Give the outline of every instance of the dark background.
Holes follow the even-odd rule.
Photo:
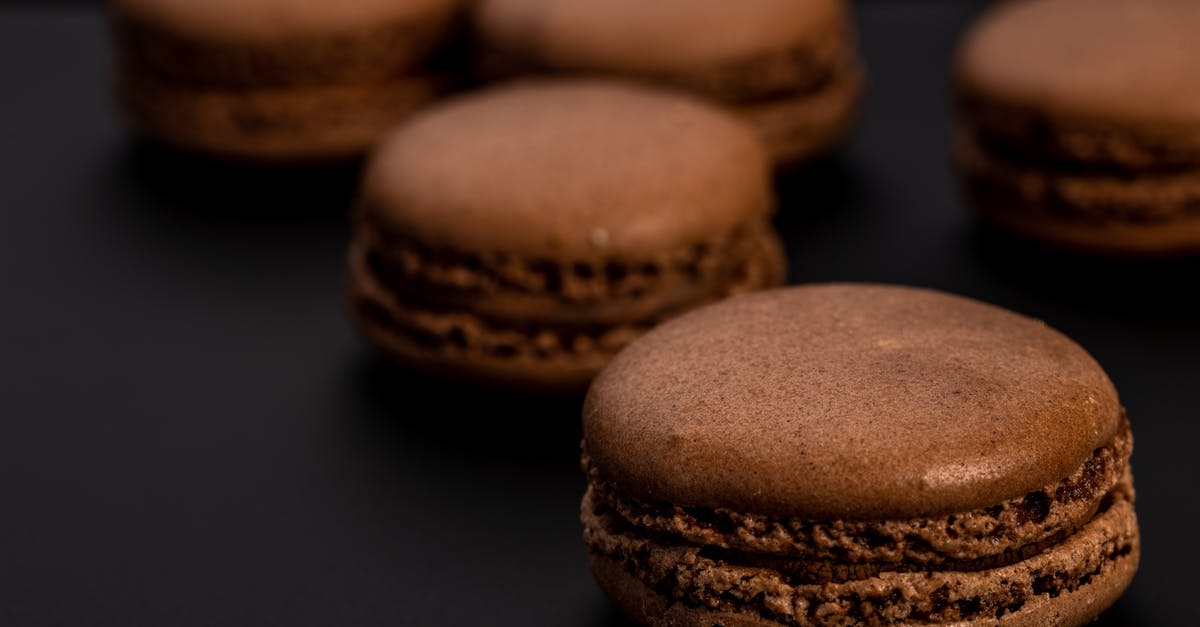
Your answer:
[[[31,4],[0,8],[0,333],[0,625],[621,625],[589,578],[576,519],[583,482],[577,468],[578,402],[510,398],[419,381],[376,360],[355,338],[343,312],[341,273],[355,169],[291,172],[238,170],[183,158],[132,141],[118,124],[109,101],[105,31],[99,11],[86,5]],[[948,61],[958,32],[984,2],[864,1],[858,7],[871,88],[858,134],[838,159],[782,179],[779,224],[789,248],[792,282],[844,280],[921,284],[975,297],[1041,318],[1080,341],[1107,367],[1129,409],[1137,439],[1135,466],[1144,539],[1143,566],[1131,590],[1103,620],[1104,625],[1195,625],[1200,617],[1193,599],[1197,500],[1186,493],[1200,476],[1194,445],[1200,435],[1190,403],[1196,386],[1200,330],[1192,294],[1200,266],[1191,261],[1125,262],[1070,257],[1037,249],[979,227],[960,203],[949,165]]]

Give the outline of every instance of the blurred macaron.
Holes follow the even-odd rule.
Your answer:
[[[710,98],[736,110],[758,128],[778,164],[799,164],[831,150],[848,132],[856,116],[864,79],[845,0],[663,0],[649,3],[636,0],[482,0],[474,5],[472,22],[477,33],[480,71],[484,76],[503,77],[528,73],[605,74],[682,88]]]
[[[111,4],[116,57],[116,84],[121,107],[132,126],[149,138],[186,150],[249,161],[280,162],[336,159],[362,154],[389,128],[446,89],[451,78],[431,63],[457,23],[460,0],[357,0],[353,2],[305,2],[301,0],[117,0]]]
[[[970,200],[985,218],[1013,232],[1060,247],[1111,254],[1154,255],[1200,252],[1200,36],[1200,4],[1192,0],[1034,0],[997,5],[969,30],[961,46],[955,69],[959,115],[957,159]]]
[[[618,349],[661,320],[728,295],[781,283],[784,274],[781,245],[768,220],[774,207],[769,160],[757,136],[742,120],[718,108],[677,94],[620,82],[566,81],[506,85],[455,99],[418,115],[383,142],[367,166],[349,261],[350,298],[353,314],[366,338],[381,351],[417,371],[525,391],[578,393]]]

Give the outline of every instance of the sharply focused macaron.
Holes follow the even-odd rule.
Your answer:
[[[617,608],[645,625],[971,625],[1074,626],[1091,620],[1119,598],[1138,566],[1139,544],[1129,464],[1133,439],[1110,378],[1081,347],[1040,322],[962,297],[903,287],[829,285],[780,289],[745,295],[681,316],[634,341],[596,378],[584,407],[584,464],[590,483],[581,512],[594,576]]]
[[[847,133],[853,122],[862,90],[862,75],[845,0],[663,0],[652,2],[633,0],[482,0],[475,5],[473,21],[480,40],[482,73],[502,76],[526,73],[599,73],[671,85],[710,97],[739,111],[760,130],[777,162],[801,162],[827,151]]]
[[[672,92],[607,81],[514,84],[471,94],[422,113],[385,140],[368,164],[350,257],[351,304],[362,331],[375,346],[415,370],[528,390],[579,392],[621,346],[661,320],[731,294],[777,284],[784,278],[781,246],[768,221],[774,205],[768,156],[754,132],[739,119],[722,110]]]
[[[1144,254],[1200,252],[1200,36],[1200,3],[1190,0],[1035,0],[999,4],[967,34],[960,50],[956,70],[960,117],[958,157],[970,198],[984,217],[1010,230],[1055,245],[1098,252]]]
[[[389,128],[442,91],[449,82],[442,72],[425,66],[452,30],[461,0],[358,0],[347,2],[306,2],[302,0],[116,0],[112,2],[118,97],[129,121],[146,136],[189,150],[255,161],[285,161],[339,158],[363,153]]]

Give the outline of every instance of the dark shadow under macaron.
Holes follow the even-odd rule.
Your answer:
[[[364,153],[388,129],[447,89],[452,81],[444,71],[429,66],[429,61],[447,41],[461,3],[457,0],[378,0],[320,3],[284,0],[118,0],[112,4],[113,37],[116,48],[116,86],[121,107],[134,128],[154,139],[185,150],[250,161],[275,162],[339,159]]]
[[[1101,4],[1085,0],[1033,0],[997,5],[968,32],[959,52],[956,75],[960,120],[956,151],[969,199],[985,218],[1007,229],[1056,246],[1104,253],[1152,255],[1200,252],[1200,62],[1200,4],[1190,0],[1109,0]]]
[[[669,0],[649,3],[630,0],[484,0],[475,5],[473,21],[479,38],[481,74],[501,77],[529,73],[602,74],[672,86],[703,95],[739,111],[759,130],[776,162],[793,165],[826,153],[846,135],[856,116],[863,80],[846,3],[842,0]]]
[[[1082,348],[1042,323],[968,299],[912,288],[827,284],[746,295],[687,314],[646,334],[618,355],[592,385],[584,407],[584,464],[590,478],[582,514],[591,565],[601,587],[625,614],[645,625],[1082,625],[1118,599],[1135,572],[1140,548],[1129,463],[1133,445],[1128,422],[1108,376]]]
[[[385,141],[368,165],[350,258],[351,296],[355,316],[372,344],[415,369],[499,385],[526,389],[579,392],[620,347],[661,320],[732,294],[778,284],[783,278],[782,248],[768,221],[774,204],[768,158],[752,130],[732,114],[680,95],[622,83],[599,81],[515,84],[462,97],[418,116]]]

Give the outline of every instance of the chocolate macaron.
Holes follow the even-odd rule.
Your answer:
[[[118,97],[128,120],[148,137],[185,149],[253,161],[323,160],[362,154],[390,127],[445,89],[449,82],[443,72],[427,67],[427,62],[444,43],[458,16],[461,0],[356,0],[352,2],[306,2],[302,0],[116,0],[112,3]]]
[[[364,334],[379,349],[416,370],[533,391],[582,392],[589,380],[623,344],[665,318],[735,293],[778,284],[783,278],[782,248],[769,222],[774,204],[768,157],[753,130],[723,110],[672,92],[608,81],[513,84],[465,96],[420,114],[384,141],[367,166],[350,258],[351,306]]]
[[[584,408],[584,465],[590,481],[581,512],[591,566],[598,582],[618,608],[643,625],[788,625],[1082,625],[1118,599],[1135,572],[1140,549],[1129,463],[1132,445],[1129,425],[1109,377],[1080,346],[1040,322],[972,300],[916,288],[826,284],[748,294],[684,315],[644,335],[615,357],[590,388]]]
[[[1200,41],[1200,4],[1192,0],[1104,0],[1035,0],[999,4],[968,32],[959,52],[956,71],[960,122],[958,157],[969,197],[983,216],[1007,229],[1050,244],[1096,252],[1130,254],[1170,254],[1200,252]]]
[[[855,40],[845,0],[661,0],[653,3],[630,0],[480,0],[472,11],[481,49],[480,64],[484,75],[503,76],[527,73],[606,74],[679,87],[712,98],[740,112],[760,130],[777,162],[799,163],[827,151],[847,133],[855,117],[862,90],[862,72],[855,48]]]

